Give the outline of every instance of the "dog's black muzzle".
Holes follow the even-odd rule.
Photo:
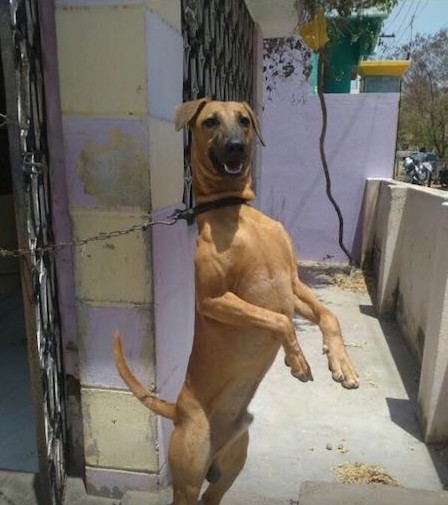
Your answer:
[[[220,175],[229,178],[236,178],[242,176],[245,172],[247,160],[247,144],[244,138],[238,137],[232,137],[220,146],[212,146],[209,151],[209,155],[214,167]]]

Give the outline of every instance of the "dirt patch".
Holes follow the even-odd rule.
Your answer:
[[[365,464],[358,462],[348,462],[336,466],[331,469],[338,475],[338,480],[344,483],[363,484],[381,484],[393,486],[398,486],[399,484],[395,478],[388,474],[386,470],[376,465]]]

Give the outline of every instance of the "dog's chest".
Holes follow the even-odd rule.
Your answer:
[[[291,277],[289,271],[281,268],[275,268],[275,265],[269,264],[260,264],[258,265],[252,265],[241,273],[233,282],[232,291],[247,302],[262,307],[278,312],[291,314],[293,308],[292,304],[293,296]]]
[[[243,228],[242,226],[235,235],[234,244],[229,251],[231,263],[230,267],[235,269],[242,274],[246,273],[258,277],[261,275],[277,279],[283,273],[290,270],[291,261],[288,245],[283,234],[279,232],[278,228],[266,225],[262,223],[249,221]]]
[[[214,233],[209,238],[207,249],[213,263],[216,263],[222,283],[227,289],[246,301],[255,305],[284,313],[292,313],[293,302],[291,261],[290,250],[287,241],[278,226],[272,226],[270,222],[266,224],[246,218],[232,234],[224,227],[220,233],[214,228]]]

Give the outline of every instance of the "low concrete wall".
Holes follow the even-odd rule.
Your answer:
[[[429,442],[448,440],[448,409],[442,399],[448,392],[448,282],[448,194],[437,190],[414,186],[390,180],[369,179],[365,190],[362,256],[363,265],[372,267],[376,280],[376,300],[380,317],[394,317],[398,322],[405,337],[421,363],[421,371],[419,395],[420,416],[425,439]]]

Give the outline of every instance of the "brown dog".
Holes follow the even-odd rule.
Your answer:
[[[246,103],[218,102],[202,99],[180,105],[176,111],[176,130],[189,125],[192,132],[191,161],[195,194],[198,205],[236,196],[231,205],[207,211],[197,216],[199,235],[195,261],[196,283],[196,307],[194,340],[185,382],[176,403],[163,402],[143,387],[129,369],[123,356],[119,334],[115,339],[115,353],[117,368],[130,389],[144,404],[158,414],[172,419],[175,425],[170,443],[169,460],[173,483],[174,505],[195,505],[205,478],[211,482],[201,499],[205,505],[217,505],[244,466],[248,443],[248,427],[252,419],[246,408],[282,345],[286,360],[293,376],[304,382],[312,380],[310,368],[297,341],[292,316],[296,313],[319,325],[323,335],[323,344],[333,378],[347,388],[358,388],[358,378],[345,349],[339,324],[335,316],[319,302],[309,289],[299,280],[296,259],[290,240],[282,225],[237,199],[252,200],[250,159],[254,131],[262,141],[255,115]]]

